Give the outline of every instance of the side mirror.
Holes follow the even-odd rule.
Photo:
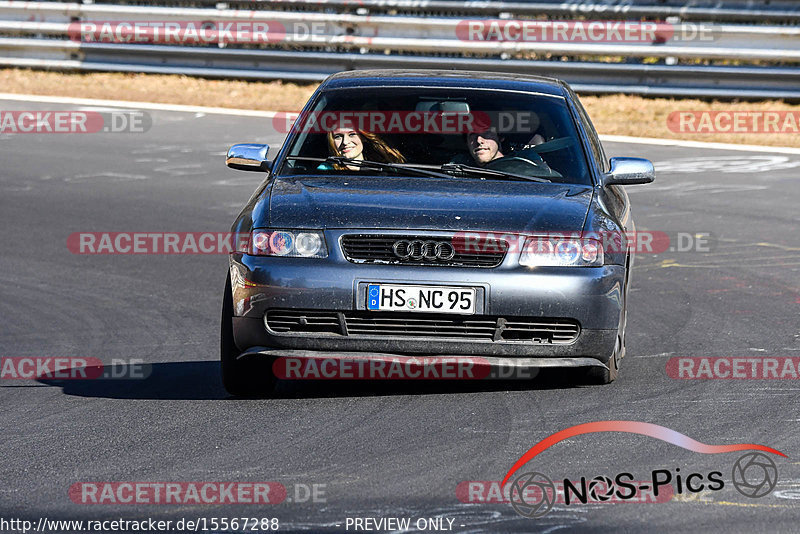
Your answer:
[[[654,181],[655,177],[655,172],[653,164],[649,160],[641,158],[619,157],[610,159],[611,170],[603,176],[603,185],[610,185],[614,184],[623,185],[646,184]]]
[[[229,168],[248,171],[266,172],[271,170],[273,162],[267,159],[267,154],[270,146],[264,144],[235,144],[228,150],[226,158],[226,164]]]

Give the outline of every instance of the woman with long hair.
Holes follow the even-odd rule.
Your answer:
[[[329,154],[333,156],[342,156],[350,159],[375,161],[385,163],[405,163],[406,159],[398,150],[390,146],[376,134],[359,129],[340,127],[328,132],[327,137]],[[357,170],[361,167],[353,165],[343,165],[335,164],[332,168],[339,170]]]

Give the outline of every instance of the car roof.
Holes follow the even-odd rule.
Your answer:
[[[405,69],[377,69],[375,70],[359,70],[342,72],[329,76],[322,85],[321,89],[335,89],[361,87],[399,86],[406,87],[450,87],[510,90],[520,90],[566,97],[565,83],[558,79],[524,74],[483,72],[476,71]]]

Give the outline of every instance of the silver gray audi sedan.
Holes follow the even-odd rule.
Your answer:
[[[632,260],[631,233],[635,231],[625,185],[649,183],[655,178],[652,163],[641,158],[607,158],[588,115],[567,83],[554,79],[514,74],[448,71],[379,70],[338,73],[322,83],[292,125],[284,143],[272,158],[267,145],[234,144],[225,160],[230,168],[266,173],[266,177],[236,219],[231,231],[247,237],[231,256],[222,305],[221,358],[223,384],[232,395],[265,395],[286,371],[275,362],[327,358],[380,361],[395,358],[475,358],[489,365],[523,368],[575,367],[581,382],[606,383],[615,380],[625,349],[626,306]]]

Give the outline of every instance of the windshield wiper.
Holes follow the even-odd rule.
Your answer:
[[[523,175],[485,168],[480,167],[476,167],[455,163],[446,163],[439,168],[444,172],[456,176],[469,176],[486,177],[509,178],[519,180],[550,183],[553,181],[546,178]]]
[[[408,164],[387,163],[368,160],[360,160],[348,158],[341,156],[330,156],[326,158],[319,158],[295,156],[287,156],[287,159],[306,161],[315,161],[324,163],[354,166],[370,169],[379,170],[389,170],[404,171],[421,176],[425,176],[451,179],[451,175],[431,170],[422,169]]]

